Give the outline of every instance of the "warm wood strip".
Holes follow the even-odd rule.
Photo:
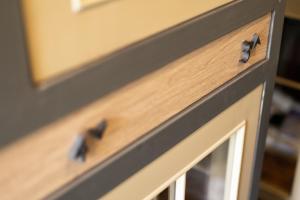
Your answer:
[[[26,197],[30,199],[39,199],[61,187],[89,169],[122,149],[142,136],[146,133],[226,82],[255,63],[266,57],[270,19],[270,15],[266,16],[203,47],[136,81],[82,109],[44,128],[5,148],[0,151],[0,199],[22,199]],[[83,130],[88,126],[96,123],[103,118],[107,118],[109,126],[102,140],[91,144],[86,162],[82,164],[74,162],[68,160],[68,154],[75,135]],[[242,41],[246,39],[250,40],[255,32],[261,36],[262,43],[252,55],[248,63],[240,65],[239,61]]]
[[[290,88],[297,90],[300,90],[300,83],[296,81],[291,80],[280,76],[277,76],[275,80],[277,84]]]
[[[37,83],[41,83],[62,74],[77,69],[90,62],[93,62],[115,51],[159,32],[165,30],[222,5],[230,2],[233,0],[206,0],[202,1],[196,0],[111,0],[104,3],[95,3],[97,0],[21,0],[24,16],[24,21],[26,29],[31,66],[34,78]],[[92,5],[93,6],[81,12],[77,13],[72,10],[71,2],[78,2],[84,7]]]

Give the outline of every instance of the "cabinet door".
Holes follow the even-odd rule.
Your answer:
[[[197,130],[188,137],[147,166],[128,179],[102,198],[105,199],[168,199],[177,200],[188,199],[192,200],[217,199],[247,199],[250,187],[255,145],[260,112],[260,108],[263,86],[260,86],[254,90]]]

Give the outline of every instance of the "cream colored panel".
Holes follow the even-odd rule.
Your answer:
[[[83,5],[96,5],[80,12],[74,12],[72,9],[72,0],[22,0],[24,19],[26,29],[30,59],[34,80],[39,83],[54,77],[78,68],[87,63],[94,61],[119,49],[166,29],[185,21],[219,6],[233,0],[112,0],[101,3],[94,3],[95,0],[76,0]]]
[[[149,199],[153,198],[158,193],[169,185],[207,155],[213,151],[218,146],[228,139],[242,127],[246,125],[245,140],[242,163],[238,199],[248,199],[249,185],[251,182],[251,174],[253,162],[255,142],[257,135],[257,130],[260,113],[260,108],[263,86],[260,86],[213,119],[205,125],[196,131],[190,136],[184,140],[127,180],[101,199],[107,200],[128,199],[132,200]]]

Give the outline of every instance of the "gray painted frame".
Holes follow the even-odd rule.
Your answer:
[[[264,96],[263,101],[261,107],[261,113],[259,127],[259,134],[257,134],[256,144],[255,161],[253,168],[251,193],[250,194],[249,199],[254,200],[258,199],[259,186],[260,182],[262,165],[263,161],[265,146],[266,139],[267,135],[267,130],[269,126],[270,108],[272,103],[272,99],[273,91],[275,83],[275,78],[277,71],[281,44],[282,34],[284,19],[284,15],[286,0],[278,0],[278,3],[274,5],[273,9],[273,13],[272,26],[270,33],[270,41],[269,45],[268,52],[269,61],[267,67],[268,74],[265,78],[265,83]]]
[[[197,129],[248,93],[259,85],[264,83],[264,89],[261,106],[261,113],[257,136],[257,140],[255,149],[255,162],[252,168],[252,180],[251,191],[248,199],[257,200],[261,169],[265,143],[266,133],[268,126],[269,113],[274,85],[274,78],[276,73],[281,39],[285,1],[280,1],[272,7],[272,21],[269,40],[268,55],[264,61],[258,63],[232,80],[197,102],[192,105],[168,121],[153,130],[137,142],[89,171],[84,175],[48,197],[50,199],[96,199],[102,196],[142,168],[187,137]]]
[[[232,31],[269,12],[278,5],[278,0],[238,0],[216,9],[147,39],[115,53],[95,63],[91,63],[82,70],[67,77],[63,77],[47,87],[41,88],[36,88],[32,82],[26,47],[26,43],[20,10],[21,0],[2,0],[0,3],[0,17],[1,33],[0,42],[1,46],[0,51],[0,64],[1,68],[0,81],[0,89],[1,93],[0,100],[0,148],[9,143],[58,118],[67,114],[120,87],[133,80],[161,67],[179,57],[194,50],[223,35]]]

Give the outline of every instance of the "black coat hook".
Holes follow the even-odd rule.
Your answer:
[[[77,137],[76,137],[73,145],[70,151],[69,156],[71,160],[75,160],[77,161],[84,162],[86,158],[86,155],[88,151],[87,143],[86,140],[89,135],[95,137],[93,138],[101,139],[106,129],[107,125],[107,121],[106,120],[102,120],[98,125],[93,128],[90,129],[82,134],[77,135]],[[88,133],[90,134],[85,134]]]
[[[242,63],[247,63],[250,58],[252,51],[254,51],[256,47],[256,46],[261,44],[261,41],[259,36],[256,32],[253,36],[252,40],[250,41],[246,41],[248,40],[243,41],[242,46],[242,52],[241,59],[238,61]]]
[[[79,134],[75,139],[75,141],[71,149],[69,156],[71,160],[76,160],[82,162],[84,162],[86,158],[86,154],[88,150],[86,142],[86,138],[84,134]]]
[[[88,131],[92,136],[98,139],[101,139],[107,127],[107,122],[106,120],[102,120],[98,125],[95,125],[97,126],[93,128]]]

